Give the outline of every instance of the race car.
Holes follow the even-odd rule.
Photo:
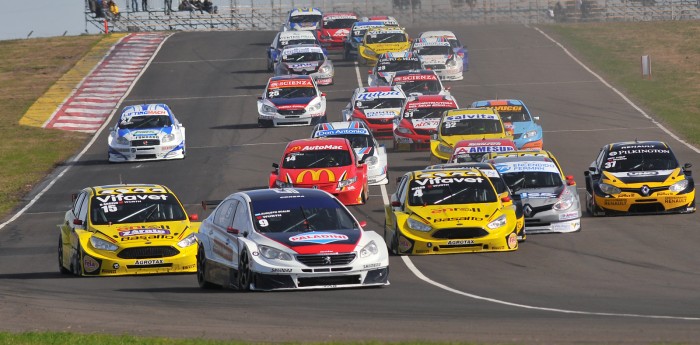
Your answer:
[[[463,64],[459,55],[455,54],[452,49],[449,42],[446,38],[438,37],[431,37],[429,38],[418,38],[413,41],[411,48],[412,51],[419,55],[422,62],[425,68],[435,71],[438,76],[443,80],[463,80]]]
[[[379,55],[376,65],[372,69],[368,71],[368,86],[386,86],[390,85],[391,80],[397,71],[421,69],[422,67],[421,61],[417,55],[411,52],[406,51],[404,52],[389,52]]]
[[[357,49],[361,43],[365,33],[370,28],[382,27],[385,26],[382,22],[375,21],[371,22],[367,21],[361,21],[353,24],[350,30],[349,34],[344,42],[344,53],[343,55],[345,60],[355,60],[357,55]]]
[[[485,100],[473,102],[471,107],[475,108],[484,107],[488,107],[495,108],[499,113],[502,119],[507,132],[511,134],[518,150],[541,150],[543,145],[542,127],[536,121],[540,117],[533,117],[526,106],[521,100],[509,99],[501,100]]]
[[[396,192],[390,196],[390,204],[385,207],[385,222],[384,239],[390,251],[396,254],[450,254],[455,253],[513,251],[518,249],[517,220],[516,211],[510,198],[499,196],[489,178],[482,172],[477,169],[439,169],[407,172],[399,181]]]
[[[290,75],[309,75],[315,80],[318,85],[329,85],[333,83],[334,71],[334,67],[332,62],[324,53],[321,47],[317,45],[296,45],[285,47],[281,52],[275,65],[275,76]]]
[[[324,48],[331,50],[343,50],[345,41],[350,34],[350,30],[354,23],[358,22],[358,15],[352,12],[343,12],[341,13],[324,13],[320,28],[317,31],[319,40]]]
[[[326,137],[338,137],[348,139],[357,156],[365,162],[368,166],[367,175],[369,185],[379,185],[388,183],[387,155],[385,145],[379,145],[369,130],[363,122],[354,121],[348,122],[337,122],[323,123],[316,125],[311,134],[311,138]]]
[[[349,141],[344,138],[312,138],[293,140],[287,145],[280,163],[272,163],[274,170],[270,173],[269,182],[269,188],[311,188],[324,190],[336,197],[345,205],[351,205],[364,204],[369,196],[367,173],[367,165],[362,158],[358,158]]]
[[[378,286],[389,285],[389,256],[380,236],[376,232],[363,230],[366,222],[358,222],[347,208],[331,195],[321,190],[285,188],[243,191],[232,194],[225,198],[202,223],[201,230],[197,235],[199,250],[197,254],[197,279],[199,287],[206,289],[226,287],[243,291],[253,290],[329,289]]]
[[[408,34],[402,28],[394,27],[378,27],[368,29],[365,34],[361,43],[358,47],[357,62],[361,65],[372,65],[376,64],[378,56],[387,52],[398,52],[408,50],[410,46],[410,42]]]
[[[409,96],[432,95],[450,95],[449,87],[444,87],[440,79],[434,71],[430,70],[419,69],[417,70],[407,70],[395,72],[390,84],[392,86],[401,86],[402,90]]]
[[[309,31],[285,31],[277,33],[272,43],[267,49],[267,69],[269,72],[273,72],[275,62],[278,60],[281,50],[290,45],[305,44],[320,44],[313,32]],[[324,54],[328,54],[324,49]]]
[[[540,233],[563,233],[579,231],[581,227],[581,207],[575,181],[571,175],[565,175],[551,152],[547,151],[513,151],[501,153],[490,153],[491,158],[486,161],[493,164],[505,179],[506,183],[522,204],[525,217],[525,226],[527,234]]]
[[[468,52],[466,47],[458,40],[453,32],[449,31],[428,31],[420,33],[418,37],[420,38],[443,37],[449,41],[454,53],[458,55],[462,59],[463,65],[463,71],[467,71],[469,66]]]
[[[111,129],[107,139],[108,149],[108,162],[114,162],[184,159],[186,155],[185,134],[185,127],[177,120],[169,107],[165,104],[143,104],[124,107],[115,125]]]
[[[452,156],[456,143],[462,140],[483,139],[513,139],[505,131],[502,121],[497,111],[491,108],[480,108],[470,109],[458,109],[446,111],[443,115],[438,126],[437,134],[433,135],[430,142],[431,150],[431,164],[443,163],[448,161]]]
[[[279,76],[270,78],[262,96],[258,98],[257,106],[259,115],[258,122],[258,127],[308,125],[327,122],[326,111],[326,97],[325,93],[320,92],[313,78],[307,75],[291,75],[289,76]]]
[[[393,145],[394,150],[398,150],[402,146],[407,146],[412,150],[425,146],[429,146],[431,136],[436,133],[439,122],[443,112],[453,109],[457,109],[458,105],[455,99],[449,95],[423,95],[409,97],[400,115],[395,119],[393,129]]]
[[[597,157],[584,173],[586,181],[586,209],[592,216],[659,213],[692,213],[696,211],[694,182],[690,169],[693,166],[689,163],[680,166],[670,147],[666,143],[659,141],[627,141],[608,144],[602,147]]]
[[[453,153],[448,162],[459,163],[472,161],[481,162],[485,154],[492,152],[505,152],[516,151],[517,149],[514,142],[508,139],[475,139],[471,140],[462,140],[456,143]]]
[[[375,21],[380,22],[385,26],[389,26],[398,27],[399,25],[398,21],[392,16],[378,15],[374,16],[370,16],[361,18],[362,21]]]
[[[288,17],[281,31],[295,31],[293,30],[303,31],[307,30],[314,31],[318,29],[322,20],[323,13],[318,8],[308,8],[296,8],[289,11]]]
[[[60,232],[58,240],[58,266],[60,273],[81,276],[109,276],[178,273],[196,273],[197,242],[195,236],[199,228],[198,215],[194,214],[189,216],[172,190],[163,185],[147,184],[120,184],[88,187],[73,195],[73,206],[65,214],[63,221],[59,226]]]
[[[362,87],[355,90],[351,99],[346,108],[342,110],[345,121],[363,121],[377,139],[388,139],[393,138],[393,124],[394,120],[400,113],[407,98],[400,87],[380,86],[382,87]]]

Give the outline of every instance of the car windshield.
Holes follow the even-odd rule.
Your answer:
[[[497,198],[496,192],[488,180],[480,177],[452,178],[437,178],[433,177],[428,179],[416,179],[412,180],[409,186],[409,205],[416,206],[443,205],[496,202]],[[460,179],[460,183],[455,181]]]
[[[144,223],[170,221],[185,220],[186,218],[185,212],[173,194],[168,193],[158,194],[135,194],[116,194],[100,195],[92,197],[90,210],[90,216],[92,224],[97,225],[103,225],[129,223]]]
[[[515,192],[524,189],[541,188],[558,187],[563,185],[563,181],[561,177],[558,173],[548,172],[521,171],[519,172],[511,172],[501,173],[507,185]]]
[[[320,61],[324,60],[324,54],[319,52],[308,52],[310,53],[305,53],[287,54],[282,56],[282,62],[290,63],[297,62],[303,62]]]
[[[454,108],[455,107],[449,108],[437,108],[428,107],[424,108],[417,108],[406,110],[403,117],[406,118],[420,119],[429,118],[439,118],[442,116],[443,112]]]
[[[294,40],[280,41],[279,40],[278,48],[283,48],[287,46],[293,45],[304,44],[315,44],[317,40],[313,39],[292,39]]]
[[[351,152],[346,150],[308,150],[310,151],[295,152],[291,152],[286,155],[283,160],[282,167],[286,169],[325,168],[330,167],[348,166],[352,164]]]
[[[337,199],[329,197],[302,197],[304,198],[252,200],[251,204],[256,230],[262,233],[276,233],[289,232],[287,233],[333,230],[360,231],[359,227],[347,210]]]
[[[147,116],[135,116],[124,118],[122,118],[118,125],[119,129],[128,129],[151,128],[155,128],[168,127],[172,125],[172,123],[169,116],[165,115],[151,115]]]
[[[437,80],[415,81],[398,82],[392,83],[395,85],[400,85],[403,91],[408,95],[412,93],[418,93],[424,95],[435,95],[439,94],[442,90],[441,83]]]
[[[295,16],[291,16],[289,20],[290,23],[318,23],[322,20],[322,16],[320,15],[299,15]]]
[[[267,90],[267,98],[275,99],[282,98],[280,99],[299,98],[305,98],[312,97],[316,96],[316,92],[315,88],[311,87],[285,87],[281,88],[271,88]]]
[[[393,60],[386,60],[384,61],[380,61],[377,66],[376,69],[377,72],[394,72],[404,70],[409,70],[418,69],[422,68],[420,61],[414,60],[403,60],[399,61]]]
[[[333,19],[325,20],[323,23],[323,28],[328,29],[335,29],[350,28],[353,24],[353,23],[357,22],[357,19],[350,18],[346,18],[344,19]]]
[[[441,131],[442,135],[468,135],[491,134],[503,133],[503,129],[501,123],[498,121],[490,119],[467,119],[469,120],[455,121],[450,121],[446,120],[441,123]]]
[[[393,43],[400,43],[407,42],[407,38],[405,34],[398,32],[396,33],[377,33],[367,34],[365,37],[365,43],[368,44]]]
[[[675,157],[670,150],[664,149],[653,149],[645,151],[661,151],[659,152],[650,152],[631,154],[627,154],[622,150],[609,152],[607,159],[603,164],[602,170],[614,173],[619,172],[669,170],[676,169],[679,165]]]
[[[366,32],[369,28],[370,27],[365,27],[363,28],[357,28],[353,29],[351,33],[351,37],[363,37]]]
[[[404,100],[401,98],[374,98],[376,99],[364,100],[355,101],[355,105],[357,109],[374,109],[397,108],[402,108]]]
[[[337,135],[323,136],[325,137],[340,138],[344,138],[349,140],[352,148],[361,148],[372,147],[374,146],[370,136],[366,135],[356,134],[345,134],[341,135]]]
[[[448,40],[452,48],[458,48],[462,46],[460,42],[455,38],[450,38]]]
[[[425,46],[413,49],[420,55],[448,55],[453,53],[452,49],[449,45],[446,45],[442,46]]]
[[[519,106],[514,106],[511,108],[517,109],[516,111],[504,110],[497,108],[498,111],[501,117],[503,122],[528,122],[532,121],[531,117],[523,107]]]

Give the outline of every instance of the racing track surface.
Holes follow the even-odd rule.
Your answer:
[[[265,187],[271,163],[278,160],[287,141],[310,135],[310,127],[258,129],[256,125],[256,98],[270,75],[265,69],[264,50],[273,38],[274,32],[217,32],[209,33],[178,33],[169,38],[123,104],[160,101],[168,103],[188,129],[188,157],[184,161],[114,164],[106,163],[106,132],[100,132],[95,144],[23,215],[0,231],[0,331],[54,330],[181,337],[238,339],[252,341],[410,340],[549,343],[604,342],[608,343],[697,342],[700,337],[700,292],[698,214],[583,219],[583,231],[572,234],[530,235],[517,252],[503,253],[391,258],[390,286],[372,289],[260,293],[200,290],[193,275],[104,278],[77,278],[59,275],[56,260],[57,228],[70,204],[70,194],[86,186],[124,182],[163,183],[173,188],[190,212],[203,213],[197,205],[202,199],[219,199],[238,190]],[[452,29],[468,45],[472,67],[463,81],[448,84],[462,107],[480,98],[523,98],[545,127],[545,146],[557,155],[567,174],[573,174],[582,189],[583,172],[603,144],[619,140],[656,139],[668,141],[681,161],[700,166],[699,155],[663,132],[534,28],[517,25],[408,28],[412,36],[426,29]],[[336,85],[326,87],[330,120],[337,120],[358,81],[353,63],[336,60]],[[350,208],[360,220],[368,220],[368,228],[381,232],[384,218],[381,188],[372,186],[369,204]],[[396,175],[428,165],[428,153],[390,153],[391,193]],[[418,278],[411,269],[412,265],[429,280],[452,290],[445,289]],[[366,83],[366,68],[360,68],[360,76]]]

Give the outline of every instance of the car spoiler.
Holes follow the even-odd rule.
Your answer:
[[[210,207],[208,206],[217,206],[224,200],[205,200],[201,201],[202,210],[206,210]]]

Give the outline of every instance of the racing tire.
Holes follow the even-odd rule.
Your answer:
[[[361,195],[361,204],[365,205],[369,197],[369,189],[367,184],[366,183],[363,189],[364,189]]]
[[[239,291],[250,291],[252,280],[252,273],[250,270],[250,260],[246,250],[243,250],[240,256],[239,262],[238,275],[237,280],[238,278],[238,287]]]
[[[267,63],[267,71],[269,72],[273,72],[273,65],[269,60]]]
[[[206,280],[206,257],[204,251],[200,246],[196,258],[197,265],[197,269],[196,274],[199,287],[203,289],[212,289],[221,288],[221,286],[217,284],[212,283]]]
[[[351,57],[348,49],[344,49],[344,52],[343,57],[345,61],[350,61],[351,59]]]
[[[357,61],[359,66],[366,66],[367,64],[367,60],[359,54],[359,51],[358,54]]]
[[[78,249],[76,255],[73,257],[71,265],[71,271],[72,271],[74,275],[79,277],[83,275],[82,263],[82,259],[83,253],[82,248],[79,244]]]
[[[273,124],[272,120],[266,120],[258,119],[258,127],[261,128],[268,128],[273,126]]]
[[[588,200],[589,196],[587,194],[586,199],[586,210],[589,215],[593,217],[605,216],[605,211],[604,211],[598,207],[595,203],[595,198],[594,196],[590,196],[590,201]]]
[[[63,248],[62,235],[59,234],[58,249],[58,260],[59,272],[62,274],[66,275],[71,273],[71,271],[63,266]]]
[[[392,237],[391,242],[391,247],[389,251],[391,255],[397,256],[401,256],[402,255],[399,251],[398,246],[399,248],[398,237],[398,229],[395,229],[394,234]]]

